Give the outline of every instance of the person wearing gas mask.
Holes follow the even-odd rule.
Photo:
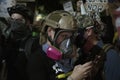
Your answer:
[[[31,28],[30,24],[31,26],[33,19],[33,14],[31,10],[25,6],[23,5],[18,5],[20,4],[13,6],[12,7],[8,7],[7,10],[10,16],[10,18],[8,20],[8,26],[4,31],[4,35],[6,40],[5,41],[4,50],[5,48],[4,52],[6,56],[5,55],[7,67],[8,72],[7,70],[7,80],[27,80],[26,69],[26,60],[27,62],[25,51],[25,47],[26,43],[30,37],[31,35]]]
[[[18,40],[24,37],[23,35],[27,35],[28,33],[29,30],[30,32],[32,21],[33,23],[33,15],[32,11],[25,6],[23,5],[18,5],[20,4],[10,7],[7,8],[8,12],[10,16],[9,20],[8,18],[9,26],[8,27],[5,31],[5,36],[8,37],[9,37],[17,41]]]
[[[86,76],[89,72],[91,70],[92,64],[91,62],[86,63],[82,65],[76,65],[74,68],[74,64],[78,56],[77,51],[77,49],[75,45],[74,46],[74,41],[77,30],[76,22],[75,22],[74,18],[71,14],[66,11],[61,10],[57,10],[48,14],[45,19],[42,25],[43,25],[41,30],[40,37],[40,45],[38,49],[29,57],[27,70],[29,79],[32,80],[80,80],[86,77]]]
[[[79,59],[80,60],[76,62],[76,64],[79,63],[79,64],[81,63],[82,64],[89,61],[92,61],[93,65],[92,69],[88,76],[87,76],[85,80],[120,80],[120,56],[118,52],[109,44],[104,44],[100,37],[101,31],[102,30],[101,26],[98,22],[94,20],[90,17],[86,15],[85,17],[85,15],[80,17],[79,18],[79,22],[80,20],[78,34],[79,34],[76,38],[76,42],[78,43],[74,43],[80,48],[81,52],[81,55]]]

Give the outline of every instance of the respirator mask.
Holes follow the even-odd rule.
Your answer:
[[[71,70],[72,68],[73,70],[73,66],[76,60],[75,58],[71,58],[71,56],[73,52],[73,44],[71,43],[71,39],[69,38],[64,40],[60,43],[59,48],[53,46],[48,44],[47,43],[42,46],[43,50],[50,59],[55,60],[57,65],[65,72],[67,72]]]
[[[24,19],[20,20],[19,19],[15,20],[13,19],[9,19],[9,26],[7,30],[6,31],[7,37],[10,37],[11,39],[18,40],[22,38],[26,35],[27,29],[25,22],[25,20]]]
[[[47,55],[49,57],[55,60],[59,60],[67,58],[71,57],[70,56],[73,52],[74,38],[72,37],[74,37],[71,33],[70,36],[68,36],[64,38],[62,36],[63,40],[59,43],[56,42],[60,39],[59,36],[61,32],[59,32],[55,35],[57,36],[55,37],[53,45],[48,45],[47,43],[43,45],[43,49],[44,51]]]

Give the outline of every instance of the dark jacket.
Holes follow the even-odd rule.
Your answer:
[[[15,42],[11,40],[6,41],[4,48],[4,54],[7,66],[7,71],[8,69],[7,76],[7,80],[28,80],[27,72],[27,68],[26,65],[27,67],[28,56],[26,52],[26,48],[25,49],[26,44],[29,40],[30,38],[31,40],[32,36],[26,36],[26,38],[22,40],[20,40],[16,42]],[[31,47],[31,48],[28,48],[27,50],[29,49],[31,53],[35,50],[36,47],[37,49],[38,40],[40,39],[36,39],[33,43]],[[28,45],[30,43],[29,41]],[[34,48],[32,48],[33,47],[34,45]]]
[[[24,52],[19,51],[20,44],[24,44],[22,42],[16,43],[9,42],[9,44],[8,42],[4,48],[4,52],[5,56],[4,54],[5,58],[8,72],[7,73],[7,80],[28,80],[26,74],[27,76],[26,71],[26,64],[27,60],[26,56]]]
[[[53,64],[54,66],[54,61],[47,57],[45,53],[43,51],[40,45],[39,48],[37,50],[36,49],[34,53],[31,53],[33,54],[29,57],[27,67],[27,71],[29,79],[30,80],[55,80],[55,73],[52,68]]]

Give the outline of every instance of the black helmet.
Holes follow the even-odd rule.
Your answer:
[[[10,7],[7,8],[7,10],[10,16],[14,13],[18,13],[22,15],[25,19],[29,19],[31,24],[33,21],[33,14],[31,10],[29,9],[24,5],[17,4],[17,5]]]

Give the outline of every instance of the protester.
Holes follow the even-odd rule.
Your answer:
[[[54,11],[49,14],[46,17],[42,25],[43,25],[41,30],[40,37],[40,45],[38,49],[33,53],[32,54],[29,58],[27,67],[28,71],[28,74],[29,80],[81,80],[86,77],[86,76],[89,72],[92,65],[91,62],[86,63],[82,65],[76,65],[74,68],[74,64],[76,60],[79,55],[78,55],[76,46],[74,45],[74,41],[77,29],[76,23],[73,16],[69,13],[65,11],[59,10],[55,11]]]
[[[92,69],[89,75],[85,80],[105,80],[103,79],[108,80],[120,80],[120,61],[119,63],[120,59],[120,56],[118,52],[110,45],[106,44],[104,44],[100,36],[102,34],[100,34],[102,29],[100,25],[97,21],[92,19],[91,17],[87,16],[83,15],[85,16],[81,16],[79,19],[80,24],[79,29],[79,35],[76,39],[76,45],[80,48],[82,53],[80,58],[78,62],[80,64],[81,62],[81,64],[92,60],[93,64],[94,64],[93,67],[93,71]]]
[[[26,53],[27,55],[26,50],[26,44],[28,41],[32,33],[31,30],[32,32],[31,27],[31,25],[33,21],[33,14],[30,9],[29,10],[26,6],[22,5],[17,5],[7,8],[8,12],[10,16],[10,17],[8,21],[8,26],[4,31],[5,40],[4,49],[5,58],[7,66],[7,80],[28,80],[26,72],[26,66],[27,62]]]

